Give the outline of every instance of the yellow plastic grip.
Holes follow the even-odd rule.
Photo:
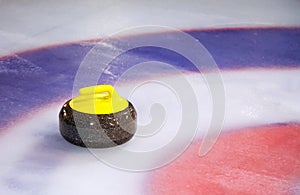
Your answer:
[[[90,114],[109,114],[118,112],[127,108],[128,106],[128,101],[124,98],[118,95],[118,94],[114,88],[110,85],[98,85],[94,86],[91,86],[79,89],[79,93],[80,95],[72,99],[69,104],[71,108],[77,111]]]

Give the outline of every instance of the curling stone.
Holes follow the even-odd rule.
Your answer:
[[[111,147],[122,144],[130,140],[135,133],[137,128],[136,111],[132,104],[124,98],[120,96],[112,86],[108,85],[99,85],[95,86],[91,86],[79,89],[80,95],[68,101],[63,105],[59,115],[59,124],[60,132],[64,139],[73,144],[84,147],[99,148],[104,148]]]

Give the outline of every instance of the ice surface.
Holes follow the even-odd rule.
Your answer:
[[[5,0],[0,2],[1,6],[0,19],[1,26],[0,33],[0,56],[7,55],[12,52],[39,47],[51,44],[60,44],[66,42],[98,38],[112,34],[124,29],[136,26],[151,25],[168,26],[182,29],[201,28],[210,28],[252,26],[288,26],[299,25],[300,17],[298,13],[299,1],[293,0],[286,2],[285,0],[247,1],[232,0],[224,2],[200,0],[202,1],[158,1],[154,2],[142,1],[136,1],[125,2],[121,0],[111,1],[96,1],[92,0],[84,1],[76,1],[70,0],[45,2],[37,1],[7,1]]]
[[[1,138],[0,147],[0,154],[6,157],[1,159],[1,166],[6,168],[0,172],[0,194],[66,194],[83,193],[94,194],[98,193],[119,194],[125,191],[129,194],[143,194],[143,184],[147,181],[149,172],[129,172],[113,168],[99,160],[86,149],[74,146],[68,143],[59,135],[57,114],[63,102],[59,102],[32,112],[14,126],[5,130]],[[226,90],[226,115],[223,132],[241,127],[276,123],[299,122],[300,106],[298,101],[300,96],[299,88],[300,84],[299,70],[255,70],[251,71],[229,71],[223,74],[224,85]],[[200,74],[189,73],[185,74],[194,87],[199,103],[199,124],[198,133],[195,139],[199,141],[209,126],[211,114],[211,101],[208,90]],[[161,87],[159,92],[155,82],[141,87],[131,95],[130,100],[137,105],[145,105],[149,99],[145,99],[141,94],[154,93],[167,93],[161,97],[161,104],[170,118],[180,117],[181,108],[167,101],[172,101],[179,105],[178,99],[169,99],[173,94],[168,92],[168,88]],[[153,146],[160,146],[168,143],[178,127],[178,123],[171,123],[167,120],[158,133],[151,137],[136,137],[122,147],[128,150],[147,150]],[[137,106],[137,111],[143,125],[149,121],[149,107]],[[138,85],[138,82],[118,87],[121,92],[132,85]],[[174,81],[177,76],[170,75],[169,77],[155,79]],[[140,83],[145,82],[140,79]]]
[[[74,146],[66,142],[60,135],[58,129],[58,113],[61,106],[69,97],[62,98],[59,94],[65,95],[68,84],[64,81],[73,79],[77,66],[91,46],[90,43],[85,42],[66,47],[70,49],[44,50],[31,62],[17,54],[14,58],[1,58],[0,63],[1,111],[6,114],[2,118],[1,122],[5,121],[7,126],[0,126],[0,194],[144,194],[145,187],[148,183],[151,172],[129,172],[113,168],[102,162],[86,149]],[[181,29],[197,29],[238,27],[294,27],[300,25],[299,0],[265,0],[243,1],[237,0],[223,1],[130,1],[80,1],[68,0],[58,1],[0,0],[0,57],[12,55],[16,52],[70,42],[102,38],[127,28],[146,25],[168,26]],[[273,69],[268,67],[261,70],[253,69],[222,71],[226,95],[226,113],[222,133],[235,130],[236,128],[278,123],[299,123],[300,109],[299,103],[300,93],[300,69]],[[147,94],[150,98],[152,93],[162,93],[164,98],[160,99],[167,117],[160,130],[153,138],[138,136],[122,147],[132,150],[147,150],[164,145],[175,135],[180,118],[181,104],[169,89],[159,88],[153,83],[139,89],[128,97],[137,107],[140,125],[145,125],[156,117],[151,115],[150,108],[143,95]],[[252,52],[250,58],[246,58],[248,53],[241,55],[235,54],[239,47],[231,55],[237,64],[230,64],[226,55],[227,43],[235,40],[236,34],[232,33],[229,39],[215,33],[215,37],[221,44],[215,51],[220,61],[234,69],[243,67],[243,62],[254,59],[257,53],[269,51],[271,55],[259,56],[260,63],[252,66],[263,66],[266,59],[283,66],[298,56],[292,46],[299,44],[296,40],[288,40],[278,32],[275,37],[275,42],[266,46],[252,42],[243,49],[251,51],[256,48],[258,52]],[[186,72],[185,75],[192,84],[198,100],[199,122],[198,130],[194,139],[197,143],[204,137],[211,121],[212,103],[209,90],[200,74]],[[34,90],[25,92],[20,83],[33,88],[36,83],[51,85],[39,97]],[[51,67],[59,62],[70,62],[67,70],[62,67],[57,67],[62,73],[50,79]],[[146,80],[143,78],[117,87],[121,94]],[[47,90],[57,96],[54,102],[45,103],[41,100],[47,96]],[[176,75],[165,75],[160,78],[151,77],[155,80],[176,81]],[[277,45],[284,44],[288,50],[277,53],[269,48]],[[104,72],[111,77],[117,76],[112,72],[119,67],[111,67]],[[40,107],[35,107],[25,114],[32,102],[38,103]],[[11,80],[13,78],[19,79],[23,81],[7,84],[6,79]],[[299,191],[299,181],[295,181],[292,188]],[[21,103],[23,95],[27,95],[27,105]],[[28,83],[27,77],[35,77],[34,84]],[[20,114],[8,109],[13,106],[20,110]],[[285,63],[281,64],[277,57],[282,55]],[[60,85],[53,85],[56,81],[61,81]],[[61,57],[60,52],[69,58]],[[291,64],[296,68],[300,64]],[[172,122],[169,118],[178,120]],[[238,41],[233,43],[239,45]]]

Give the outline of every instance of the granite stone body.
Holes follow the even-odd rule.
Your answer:
[[[132,138],[136,131],[137,127],[137,115],[135,110],[132,104],[128,101],[128,107],[118,112],[110,114],[90,114],[77,111],[71,108],[69,104],[70,100],[63,105],[63,106],[59,114],[59,126],[61,135],[69,142],[76,145],[84,147],[97,148],[104,148],[111,147],[122,144],[128,141]]]

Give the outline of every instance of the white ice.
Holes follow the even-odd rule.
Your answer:
[[[263,1],[259,0],[245,1],[236,0],[222,1],[216,1],[198,0],[186,1],[182,0],[178,1],[151,1],[141,0],[125,1],[119,0],[109,1],[103,0],[99,1],[91,0],[82,1],[70,0],[57,0],[49,1],[27,0],[20,1],[16,0],[0,0],[0,56],[12,54],[10,53],[49,45],[103,37],[131,27],[149,25],[168,26],[174,28],[184,29],[199,28],[210,28],[252,26],[290,26],[299,25],[300,21],[300,16],[299,12],[300,2],[296,0],[267,0]]]

